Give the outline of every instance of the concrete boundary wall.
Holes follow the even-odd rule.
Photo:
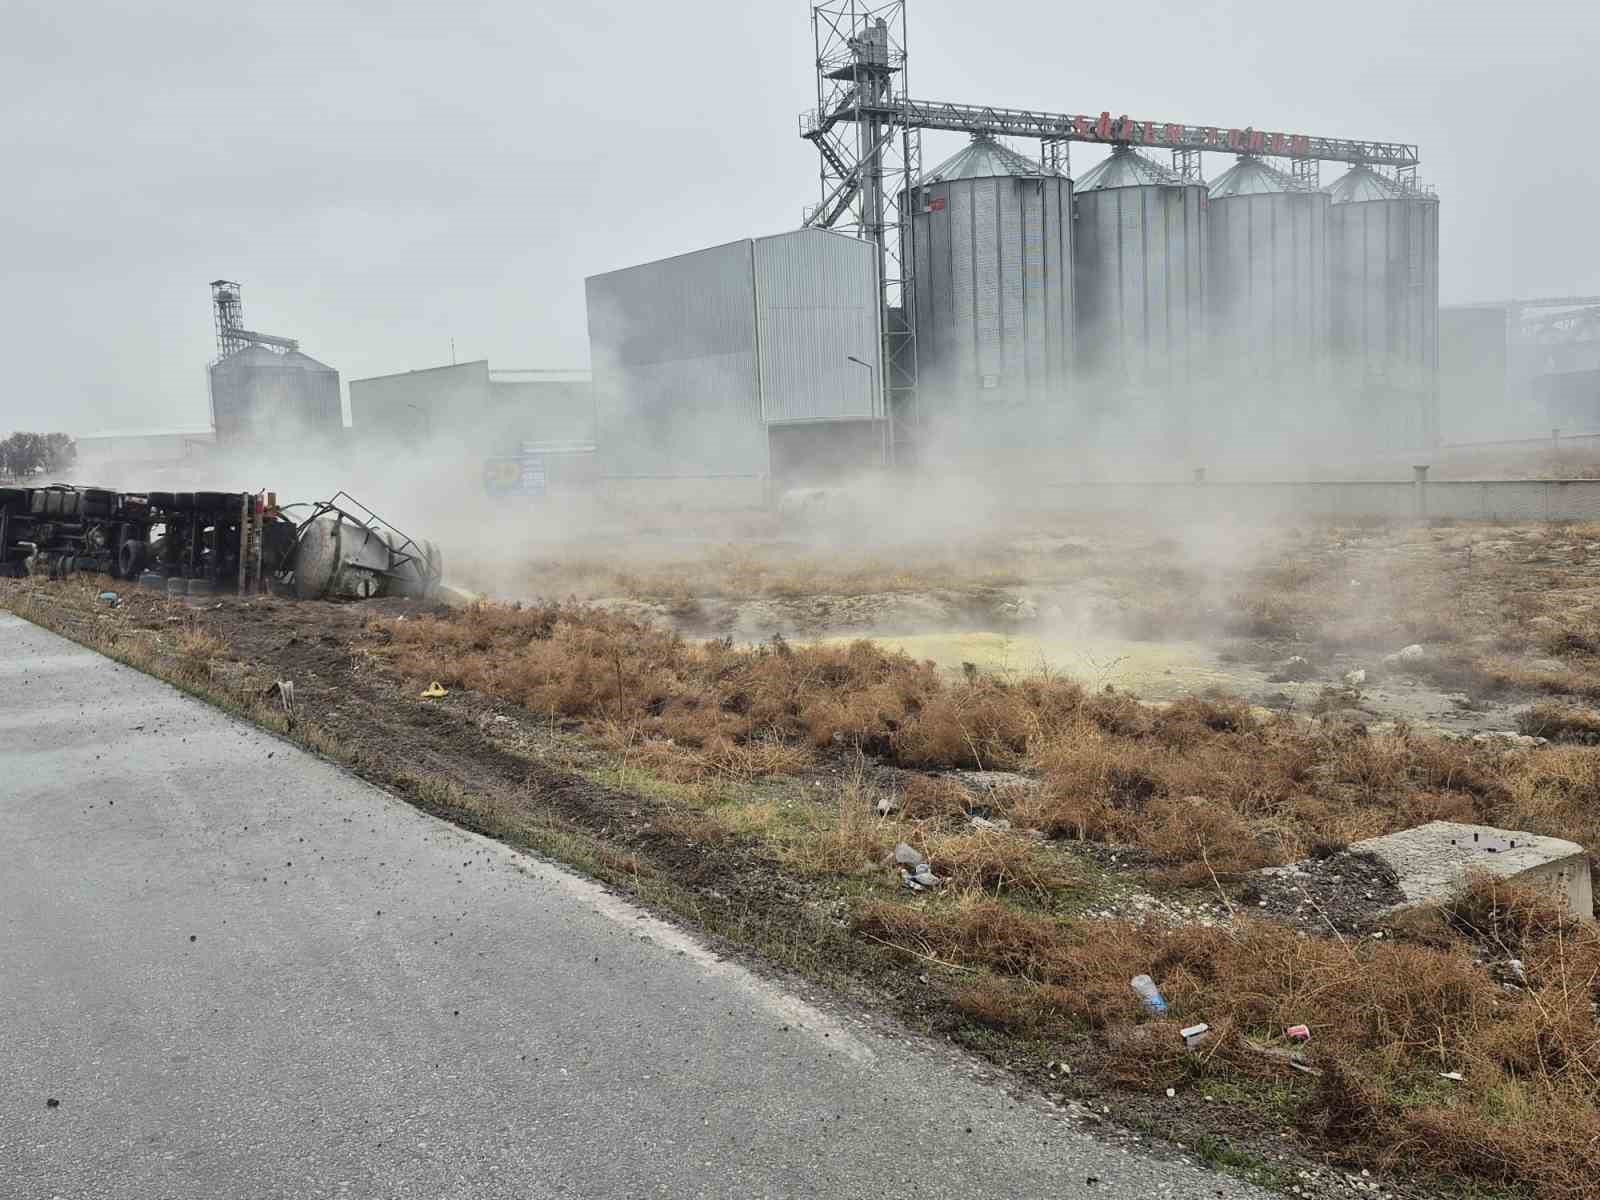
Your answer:
[[[1508,480],[1504,481],[1323,482],[1076,483],[1056,485],[1052,490],[1068,511],[1161,513],[1176,516],[1261,516],[1437,518],[1490,521],[1600,520],[1600,480]]]

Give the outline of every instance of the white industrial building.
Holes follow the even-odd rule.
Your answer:
[[[391,440],[397,442],[452,441],[489,454],[516,454],[521,444],[532,442],[592,448],[595,440],[594,403],[587,372],[534,369],[492,369],[486,359],[349,381],[353,435],[363,442]]]
[[[586,281],[588,325],[603,471],[612,478],[784,478],[822,467],[839,470],[880,462],[885,442],[881,392],[879,296],[875,250],[871,243],[831,232],[809,229],[735,242],[590,277]]]

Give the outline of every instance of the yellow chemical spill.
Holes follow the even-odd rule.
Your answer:
[[[1136,692],[1150,698],[1196,692],[1212,687],[1238,688],[1241,676],[1217,661],[1215,653],[1203,644],[1183,641],[1138,641],[1098,637],[1045,636],[987,631],[876,637],[873,642],[957,672],[967,662],[984,671],[1020,675],[1047,672],[1066,676],[1096,690],[1107,685]],[[844,645],[859,639],[851,637],[819,638],[818,645]]]

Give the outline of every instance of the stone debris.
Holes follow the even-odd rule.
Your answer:
[[[1396,665],[1415,665],[1425,660],[1427,656],[1427,649],[1422,644],[1411,644],[1392,654],[1385,657],[1385,663]]]
[[[1521,748],[1534,748],[1548,744],[1548,738],[1522,734],[1512,731],[1486,731],[1472,734],[1470,740],[1475,743],[1485,745],[1500,745]]]
[[[1406,904],[1440,903],[1448,899],[1473,871],[1485,872],[1517,884],[1543,890],[1562,898],[1573,916],[1593,920],[1594,913],[1590,866],[1586,852],[1577,843],[1530,833],[1436,820],[1415,828],[1352,844],[1350,852],[1372,855],[1393,871]]]
[[[991,832],[1005,832],[1011,829],[1010,821],[1002,818],[998,819],[991,819],[975,815],[969,817],[969,825],[976,830]]]

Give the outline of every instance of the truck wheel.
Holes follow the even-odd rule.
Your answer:
[[[120,577],[127,579],[136,579],[145,567],[148,554],[148,543],[138,539],[127,539],[122,542],[117,553],[117,566]]]

